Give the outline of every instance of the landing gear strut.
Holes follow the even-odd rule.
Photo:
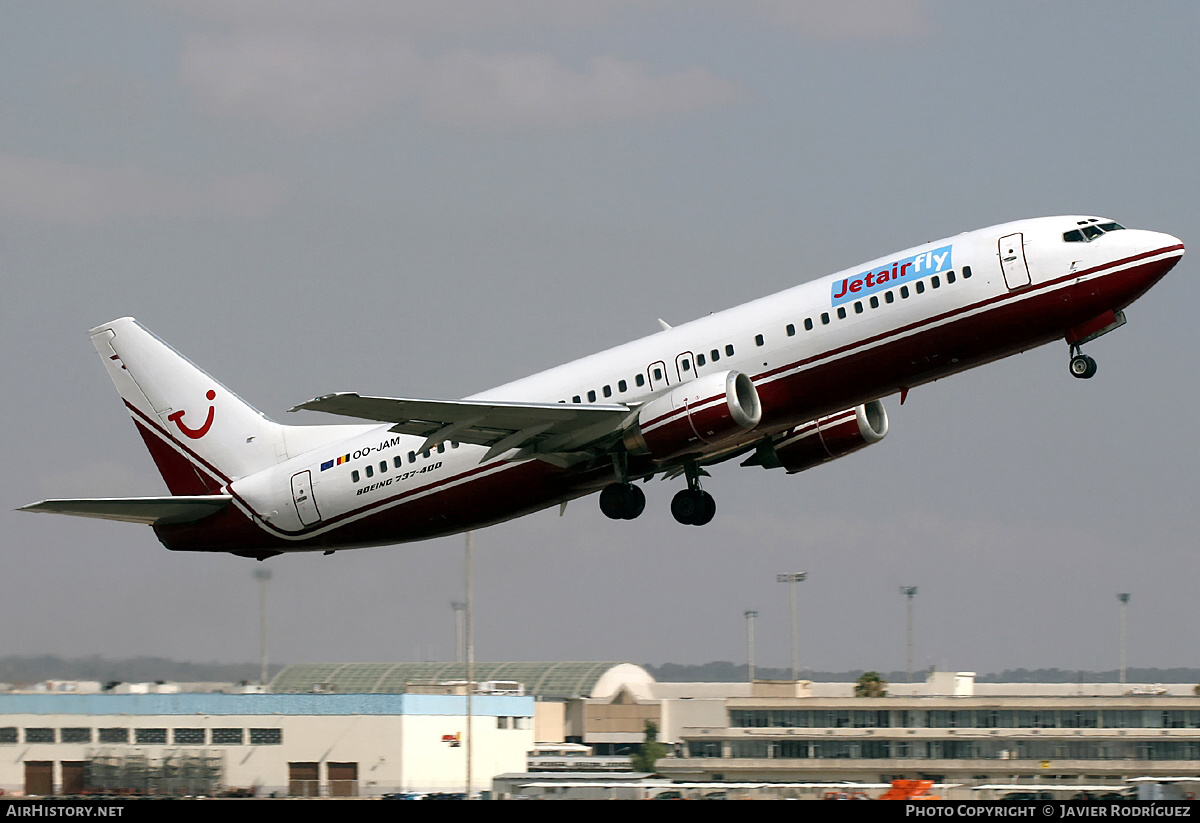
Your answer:
[[[632,520],[641,515],[645,508],[646,502],[644,492],[629,482],[628,477],[627,455],[623,452],[613,453],[613,466],[619,481],[606,486],[602,491],[600,497],[600,509],[609,519]]]
[[[715,515],[716,509],[715,501],[711,495],[700,488],[699,481],[700,470],[692,461],[684,465],[688,488],[677,493],[672,499],[671,510],[673,516],[680,524],[701,526],[710,522]]]
[[[1082,379],[1088,379],[1094,376],[1098,369],[1096,361],[1089,356],[1082,354],[1078,345],[1071,345],[1071,357],[1069,366],[1072,376]]]

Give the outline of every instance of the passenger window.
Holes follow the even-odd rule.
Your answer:
[[[716,349],[710,351],[712,361],[715,362],[719,361],[720,357],[720,352]]]
[[[762,334],[758,334],[755,338],[756,345],[760,347],[764,345],[764,338]]]
[[[879,307],[879,301],[878,296],[871,296],[869,302],[871,308],[874,309]]]
[[[623,379],[618,381],[618,391],[623,393],[627,391],[627,382]]]
[[[804,327],[806,331],[811,331],[814,325],[811,318],[806,318],[804,322]]]
[[[653,375],[655,380],[662,380],[663,375],[661,369],[655,367]]]
[[[909,290],[907,286],[902,286],[900,289],[900,295],[902,299],[907,299],[909,296]]]
[[[696,357],[696,364],[698,368],[706,365],[706,358],[704,354],[697,354]]]
[[[422,456],[423,458],[428,459],[429,458],[431,454],[429,450],[426,450],[422,452]]]
[[[861,301],[857,301],[854,303],[854,307],[856,314],[861,314],[864,310],[863,305]]]
[[[688,359],[684,359],[681,363],[682,371],[686,372],[690,371],[690,362]]]
[[[611,397],[612,393],[611,386],[606,384],[602,389],[603,395],[605,397]]]
[[[635,383],[637,387],[643,387],[645,384],[645,376],[639,373],[635,377]]]
[[[440,453],[444,453],[445,451],[445,445],[444,443],[440,443],[437,447],[437,452]]]
[[[374,473],[373,471],[373,467],[369,464],[365,466],[365,474],[367,478],[372,478]]]
[[[451,449],[455,449],[459,448],[459,442],[455,441],[451,441]]]
[[[827,313],[821,313],[821,321],[823,325],[828,325],[830,322],[830,315]]]
[[[947,283],[952,284],[956,281],[955,271],[951,270],[947,272]]]
[[[962,275],[964,279],[969,279],[972,275],[970,266],[964,266],[962,270]]]
[[[734,346],[730,344],[725,346],[725,354],[728,356],[734,356]]]
[[[572,397],[572,402],[577,404],[582,402],[581,401],[581,397],[577,395]]]
[[[379,469],[380,473],[386,473],[387,469],[387,461],[380,461],[379,465]]]
[[[919,294],[923,294],[925,290],[925,285],[923,281],[919,280],[915,283],[916,292]]]
[[[589,390],[587,394],[588,402],[595,402],[596,398],[596,394],[595,390]]]
[[[408,454],[408,462],[413,464],[416,460],[416,455],[414,451],[410,451]]]
[[[890,304],[894,302],[894,293],[890,290],[884,293],[885,302]]]
[[[935,275],[931,277],[931,287],[935,289],[940,288],[940,281],[939,276]]]
[[[837,310],[837,315],[839,319],[845,319],[847,315],[846,310],[844,306],[840,306]]]
[[[352,470],[351,475],[352,482],[357,483],[360,481],[360,476],[358,470]]]
[[[398,469],[403,467],[403,461],[401,455],[396,455],[393,459],[393,466]]]

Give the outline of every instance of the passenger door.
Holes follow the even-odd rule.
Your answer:
[[[1029,286],[1031,282],[1029,270],[1024,251],[1023,233],[1016,233],[1001,237],[997,244],[1003,273],[1008,288],[1012,290]]]

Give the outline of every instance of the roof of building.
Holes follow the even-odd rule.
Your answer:
[[[182,693],[178,694],[0,694],[0,716],[29,714],[44,715],[119,715],[142,716],[181,715],[300,716],[323,715],[442,715],[459,716],[467,714],[465,697],[452,695],[308,694],[252,694]],[[531,697],[480,695],[473,700],[472,713],[479,716],[532,715],[534,702]]]
[[[338,693],[375,693],[394,694],[405,693],[409,684],[424,684],[463,681],[467,678],[467,664],[436,662],[432,663],[307,663],[288,666],[276,675],[270,686],[272,692],[297,694],[330,691]],[[579,697],[607,697],[631,683],[654,683],[653,677],[639,665],[613,661],[585,662],[476,662],[475,681],[516,681],[525,685],[526,693],[542,699],[567,699]]]

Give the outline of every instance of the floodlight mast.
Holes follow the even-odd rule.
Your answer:
[[[914,586],[900,586],[900,592],[907,597],[907,624],[906,645],[907,653],[906,657],[908,680],[909,684],[913,682],[913,618],[914,600],[915,596],[918,592],[918,587]]]
[[[754,632],[754,620],[758,616],[758,612],[753,610],[748,610],[743,613],[746,620],[747,626],[748,660],[748,678],[749,682],[753,683],[755,679],[755,655]]]
[[[272,570],[259,568],[254,571],[254,578],[259,581],[260,587],[260,685],[265,692],[268,681],[268,655],[267,632],[267,584],[272,576]]]
[[[792,676],[794,682],[799,680],[798,628],[797,621],[796,584],[804,581],[807,577],[807,571],[797,573],[785,573],[777,574],[776,581],[789,584],[791,621],[792,669]]]
[[[1127,606],[1131,596],[1130,593],[1118,593],[1117,597],[1120,603],[1120,627],[1119,650],[1120,677],[1119,681],[1123,686],[1127,682],[1126,678],[1127,674],[1126,663],[1126,616]]]

